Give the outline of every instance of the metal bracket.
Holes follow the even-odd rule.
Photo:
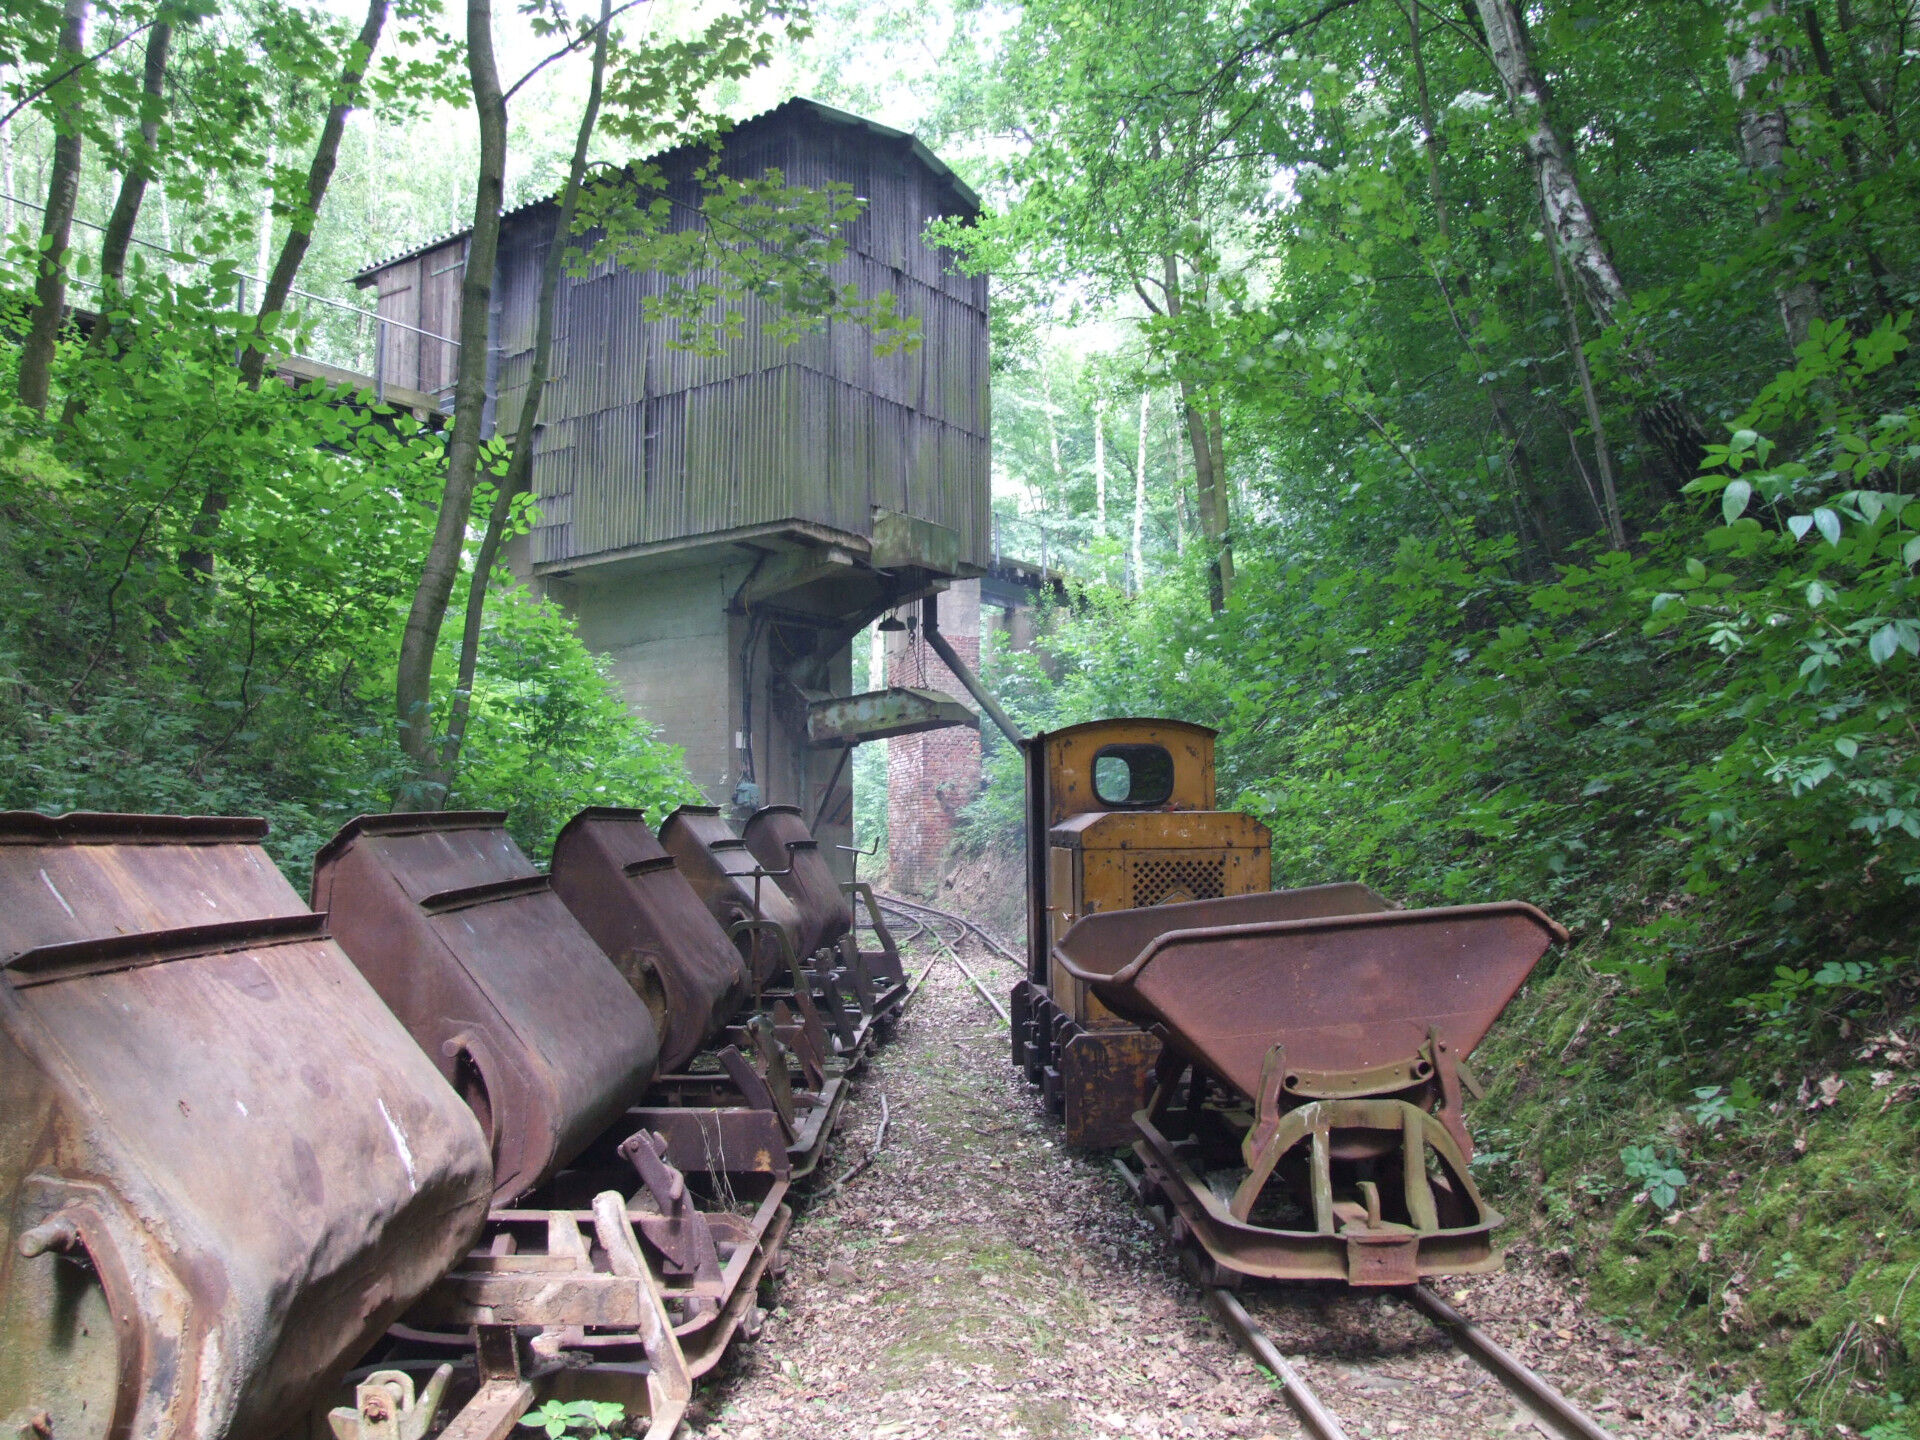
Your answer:
[[[644,1440],[669,1440],[678,1428],[692,1397],[692,1376],[668,1316],[660,1292],[640,1250],[625,1201],[616,1190],[596,1195],[593,1206],[596,1235],[608,1256],[613,1274],[636,1281],[645,1299],[640,1337],[648,1362],[647,1384],[650,1403],[650,1423]]]
[[[618,1155],[632,1163],[654,1208],[653,1212],[635,1211],[631,1217],[654,1248],[662,1255],[667,1275],[691,1280],[696,1308],[711,1308],[714,1299],[725,1293],[717,1249],[708,1220],[694,1205],[683,1175],[663,1160],[665,1142],[642,1128],[618,1146]]]
[[[424,1391],[416,1395],[414,1377],[407,1371],[390,1369],[374,1371],[355,1387],[355,1404],[350,1407],[336,1407],[328,1413],[329,1424],[338,1440],[420,1440],[431,1428],[454,1368],[448,1363],[437,1366]]]

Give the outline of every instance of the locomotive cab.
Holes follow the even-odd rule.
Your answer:
[[[1118,1146],[1132,1139],[1131,1116],[1146,1103],[1159,1041],[1116,1015],[1058,962],[1054,946],[1082,916],[1267,891],[1271,887],[1269,831],[1252,817],[1215,810],[1214,730],[1182,721],[1114,718],[1037,735],[1024,742],[1027,758],[1029,942],[1028,977],[1014,992],[1014,1063],[1042,1088],[1048,1107],[1063,1120],[1070,1145]]]

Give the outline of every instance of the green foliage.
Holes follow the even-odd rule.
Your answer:
[[[763,329],[778,343],[788,343],[834,319],[859,324],[874,332],[876,354],[918,346],[919,319],[899,312],[891,291],[863,296],[856,280],[836,278],[831,270],[849,254],[843,230],[865,207],[850,185],[834,181],[817,188],[786,185],[784,174],[771,167],[758,178],[737,178],[720,171],[716,161],[695,173],[700,200],[693,216],[658,167],[645,163],[603,169],[582,192],[577,231],[599,233],[569,264],[577,276],[609,263],[675,281],[643,297],[645,318],[678,322],[676,344],[698,354],[721,355],[727,342],[745,333],[749,316],[740,299],[756,299]]]
[[[1648,1200],[1661,1211],[1672,1209],[1688,1179],[1679,1167],[1682,1157],[1653,1145],[1625,1146],[1620,1153],[1622,1168],[1629,1180],[1641,1187]]]
[[[611,1440],[614,1435],[625,1433],[626,1408],[618,1403],[586,1400],[569,1402],[548,1400],[518,1421],[521,1426],[543,1430],[550,1440],[562,1440],[569,1435],[584,1440]]]
[[[0,808],[265,814],[274,824],[269,848],[301,889],[312,852],[352,814],[387,809],[403,769],[386,719],[391,667],[443,474],[442,440],[410,418],[319,386],[246,388],[233,363],[237,320],[208,291],[135,276],[110,350],[65,349],[59,375],[86,403],[70,427],[16,412],[0,417],[0,791]],[[554,610],[504,586],[490,605],[476,690],[474,737],[455,785],[458,804],[507,810],[513,833],[537,855],[573,810],[591,803],[661,805],[692,797],[677,756],[626,715],[602,668]],[[195,532],[208,494],[229,497],[212,541]],[[211,577],[184,560],[203,545],[212,552]]]
[[[522,587],[497,580],[489,592],[469,731],[449,797],[449,808],[505,808],[516,839],[538,859],[543,861],[555,834],[573,814],[588,806],[615,805],[644,809],[657,818],[670,809],[704,799],[685,773],[680,750],[653,741],[649,728],[630,715],[603,662],[582,645],[570,620],[550,603],[534,599]],[[442,668],[447,675],[454,671],[449,658]]]

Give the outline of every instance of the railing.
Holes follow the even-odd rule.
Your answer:
[[[308,337],[323,342],[309,358],[357,374],[371,374],[377,400],[386,399],[386,357],[389,328],[409,332],[449,348],[457,357],[460,341],[393,318],[380,316],[377,311],[297,288],[290,289],[288,301],[318,306],[355,317],[352,343],[344,342],[336,326],[310,325]],[[169,266],[182,265],[211,269],[213,263],[136,237],[130,244],[164,257]],[[265,279],[244,270],[236,272],[236,311],[251,313],[250,286],[260,287],[254,294],[264,295]],[[46,207],[0,191],[0,201],[45,213]],[[103,234],[104,226],[75,217],[74,224]],[[92,290],[101,289],[100,283],[73,276],[71,282]],[[371,357],[366,354],[365,340],[370,321],[373,341]],[[431,393],[440,401],[453,387],[448,384]]]
[[[1007,514],[997,511],[992,515],[991,552],[995,564],[1013,561],[1055,574],[1078,573],[1084,570],[1085,548],[1090,536],[1091,521],[1083,517],[1050,516],[1043,514]]]

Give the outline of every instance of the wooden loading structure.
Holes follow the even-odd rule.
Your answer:
[[[833,277],[867,297],[888,293],[921,326],[919,347],[879,357],[865,329],[837,322],[785,346],[764,334],[765,305],[744,301],[744,325],[716,356],[676,347],[677,323],[645,319],[643,304],[665,281],[607,265],[563,279],[533,474],[538,523],[508,554],[515,572],[575,618],[585,643],[607,658],[630,704],[684,751],[695,782],[739,824],[761,804],[796,805],[842,879],[852,814],[847,752],[853,743],[977,720],[948,694],[899,691],[851,698],[850,639],[879,616],[988,568],[990,552],[987,284],[925,238],[929,222],[977,214],[975,195],[914,137],[811,101],[797,99],[731,129],[718,152],[727,175],[756,178],[776,169],[792,185],[848,184],[865,202]],[[434,393],[451,384],[454,355],[400,325],[454,334],[468,238],[460,232],[386,260],[361,274],[390,326],[379,368],[387,381]],[[540,270],[555,236],[557,205],[544,199],[504,215],[490,328],[488,423],[496,433],[514,430],[530,364]],[[677,223],[695,224],[701,195],[694,171],[714,158],[704,145],[655,156]]]

